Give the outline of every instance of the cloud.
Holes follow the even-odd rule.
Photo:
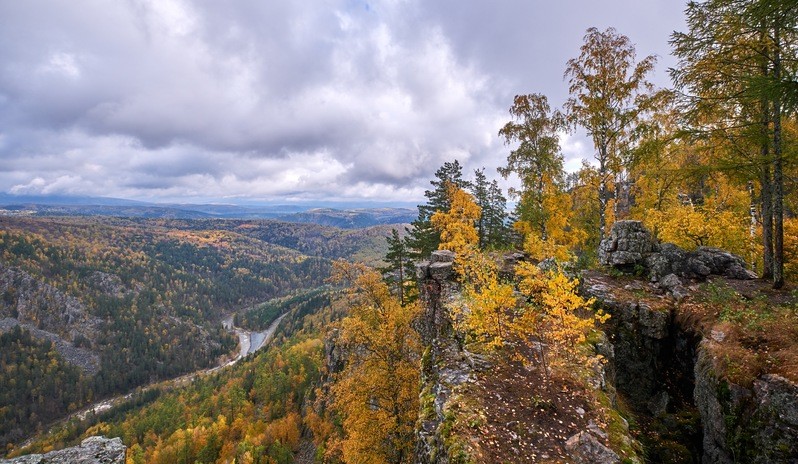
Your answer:
[[[486,165],[489,175],[503,161],[506,151],[497,135],[514,93],[540,91],[562,97],[562,69],[566,58],[576,52],[586,23],[628,9],[656,11],[666,0],[643,6],[624,0],[612,9],[583,4],[584,15],[539,2],[512,1],[498,5],[463,2],[316,0],[297,2],[142,0],[99,2],[88,0],[29,1],[0,3],[0,159],[0,191],[61,192],[141,198],[341,198],[395,200],[419,200],[433,173],[443,162],[458,157],[470,169]],[[632,25],[636,21],[629,14],[613,18]],[[649,42],[662,45],[668,39],[659,35]],[[575,144],[573,157],[584,147]]]

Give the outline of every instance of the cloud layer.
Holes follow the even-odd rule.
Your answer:
[[[667,34],[681,27],[681,9],[672,0],[591,2],[480,2],[393,0],[372,3],[352,0],[310,0],[302,2],[143,0],[108,2],[93,0],[29,1],[0,3],[0,190],[15,193],[57,193],[112,196],[154,200],[208,200],[267,199],[418,201],[437,166],[456,157],[472,169],[483,166],[493,173],[507,152],[497,136],[514,93],[545,92],[556,105],[565,98],[562,76],[565,61],[576,54],[585,28],[614,26],[637,42],[640,53],[667,54]],[[565,146],[568,157],[588,156],[584,144],[573,140]]]

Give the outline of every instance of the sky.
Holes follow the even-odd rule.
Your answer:
[[[563,74],[567,60],[577,56],[587,27],[614,27],[635,44],[639,59],[651,53],[660,57],[652,81],[668,87],[667,67],[674,65],[667,39],[674,30],[684,30],[682,0],[389,0],[383,1],[331,0],[278,1],[274,0],[197,1],[179,0],[0,0],[0,191],[8,193],[104,196],[162,202],[370,201],[392,203],[418,203],[438,167],[457,158],[469,173],[483,166],[492,179],[510,151],[497,132],[508,120],[514,94],[543,93],[556,108],[568,98]],[[582,133],[561,136],[567,169],[574,170],[594,152]]]

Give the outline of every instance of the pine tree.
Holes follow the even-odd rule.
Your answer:
[[[415,301],[417,296],[415,292],[414,281],[414,262],[411,257],[407,237],[401,238],[397,229],[392,229],[391,236],[387,237],[388,250],[385,256],[386,266],[380,269],[383,276],[387,283],[395,288],[395,292],[402,306]]]
[[[479,238],[479,249],[498,249],[507,247],[511,239],[511,233],[508,223],[507,202],[496,180],[488,182],[483,168],[474,171],[474,180],[471,184],[471,192],[476,204],[481,208],[481,214],[475,225]]]
[[[486,237],[487,248],[492,248],[499,249],[506,248],[512,244],[514,236],[507,210],[507,200],[499,186],[497,181],[494,179],[488,188],[488,205],[487,209],[483,209],[483,216],[486,217],[485,222],[487,226]]]
[[[478,237],[478,245],[480,249],[484,249],[487,245],[487,236],[489,227],[488,222],[488,217],[490,206],[489,191],[490,185],[484,173],[484,168],[474,170],[474,180],[472,184],[471,192],[474,197],[476,203],[481,209],[481,215],[477,221],[476,226]]]

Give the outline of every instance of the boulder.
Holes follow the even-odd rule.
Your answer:
[[[44,454],[34,454],[7,460],[0,459],[0,464],[125,464],[126,447],[118,437],[110,439],[102,436],[95,436],[84,439],[79,446],[54,451]]]
[[[599,247],[599,262],[604,265],[627,269],[644,263],[645,258],[655,249],[656,243],[651,234],[640,221],[625,220],[614,223],[608,237],[602,240]]]
[[[581,464],[612,464],[621,462],[620,457],[613,451],[607,447],[595,436],[589,432],[583,431],[569,438],[566,442],[566,450],[575,462]]]
[[[608,237],[601,241],[599,248],[599,263],[626,272],[644,270],[654,283],[668,277],[670,282],[660,286],[673,294],[683,297],[687,294],[681,285],[676,285],[672,276],[689,279],[704,280],[711,275],[717,275],[732,279],[747,280],[756,278],[755,274],[746,268],[746,263],[742,258],[729,252],[715,248],[702,246],[692,251],[687,251],[671,243],[657,244],[650,232],[643,225],[641,221],[617,221],[613,226]]]

